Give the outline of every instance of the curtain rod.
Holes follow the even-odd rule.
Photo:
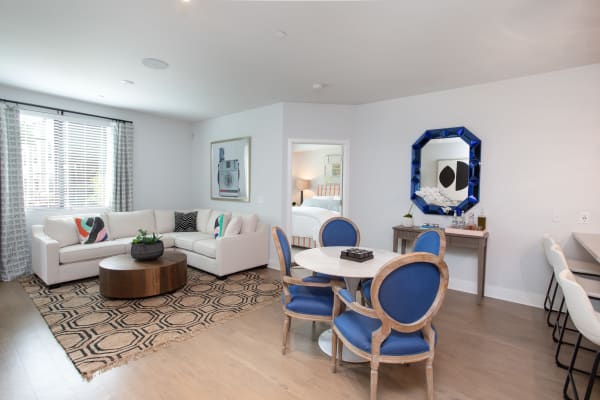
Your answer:
[[[132,121],[122,120],[123,119],[114,118],[93,114],[86,113],[70,110],[64,109],[60,109],[55,107],[51,107],[35,104],[17,101],[0,98],[0,101],[22,105],[41,108],[51,110],[57,111],[61,113],[68,113],[81,115],[85,116],[98,118],[115,121],[119,122],[132,123]]]

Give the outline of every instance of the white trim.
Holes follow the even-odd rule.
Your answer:
[[[545,294],[542,294],[511,289],[493,285],[486,284],[485,289],[485,297],[493,298],[514,303],[522,304],[538,308],[542,308]],[[477,285],[475,281],[464,280],[450,277],[449,284],[449,289],[450,289],[462,292],[476,294],[477,292]]]
[[[286,181],[284,201],[285,219],[285,230],[291,238],[292,226],[291,208],[292,196],[290,189],[292,186],[292,150],[294,144],[333,144],[342,146],[343,159],[342,174],[342,216],[349,217],[350,204],[349,200],[350,186],[350,144],[349,140],[308,139],[304,138],[288,138],[287,162],[285,183]]]

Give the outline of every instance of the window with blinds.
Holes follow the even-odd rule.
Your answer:
[[[23,175],[25,208],[100,208],[109,207],[112,195],[114,155],[113,142],[113,129],[110,122],[94,119],[85,119],[25,111],[21,111],[20,117]]]

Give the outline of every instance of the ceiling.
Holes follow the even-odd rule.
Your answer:
[[[550,71],[600,62],[600,3],[596,0],[530,0],[314,1],[118,0],[0,0],[0,83],[81,100],[154,113],[194,121],[283,101],[349,104],[358,104]],[[162,71],[148,69],[140,63],[145,56],[166,60],[171,66]],[[313,83],[325,83],[321,90],[313,90]],[[135,81],[134,85],[121,85],[123,79]],[[287,35],[281,38],[277,31],[285,31]]]

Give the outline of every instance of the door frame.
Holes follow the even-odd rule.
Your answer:
[[[313,144],[336,145],[342,146],[343,163],[342,170],[342,215],[349,218],[350,205],[349,200],[350,179],[349,178],[350,166],[350,144],[349,140],[314,139],[304,138],[288,138],[287,163],[285,183],[284,210],[286,231],[291,238],[292,234],[292,214],[291,209],[292,205],[292,195],[291,191],[292,183],[292,157],[294,144]]]

